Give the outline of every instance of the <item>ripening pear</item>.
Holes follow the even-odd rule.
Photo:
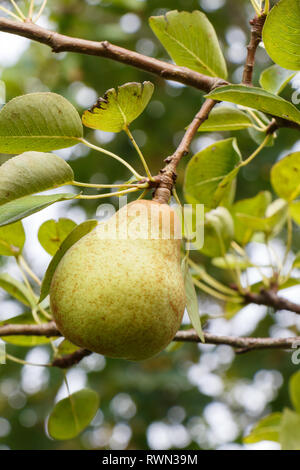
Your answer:
[[[177,215],[168,205],[146,200],[137,200],[123,207],[107,221],[101,223],[91,232],[82,238],[68,250],[59,263],[53,278],[50,291],[51,307],[57,326],[64,336],[76,345],[107,356],[137,361],[149,358],[161,351],[170,343],[180,326],[185,306],[185,290],[180,264],[180,251],[181,223]]]

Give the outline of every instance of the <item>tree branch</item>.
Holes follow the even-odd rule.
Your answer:
[[[247,303],[251,303],[259,305],[263,305],[273,307],[276,311],[281,310],[287,310],[295,313],[300,315],[300,305],[290,301],[282,297],[278,296],[278,294],[271,289],[269,290],[262,289],[259,293],[255,293],[251,292],[244,294],[245,299]]]
[[[160,182],[155,191],[154,197],[153,199],[161,203],[167,203],[171,195],[172,188],[175,183],[177,175],[176,172],[177,167],[181,159],[189,153],[189,150],[192,140],[201,124],[208,118],[211,111],[217,102],[211,99],[206,99],[201,108],[187,129],[179,145],[173,154],[165,159],[166,165],[160,172]]]
[[[255,16],[250,22],[251,28],[251,39],[249,44],[247,47],[248,52],[243,75],[242,83],[245,85],[252,86],[253,70],[254,70],[255,58],[256,51],[262,39],[262,32],[264,24],[266,19],[266,15],[262,15],[259,17]]]
[[[226,345],[236,348],[238,353],[261,349],[295,349],[300,342],[300,337],[278,338],[266,338],[244,337],[222,336],[216,335],[206,332],[204,334],[205,340],[205,344]],[[36,336],[59,337],[61,335],[54,322],[50,322],[39,325],[21,325],[11,324],[0,327],[0,337],[15,336]],[[53,360],[52,366],[63,368],[68,368],[79,363],[85,357],[93,353],[86,349],[79,349],[73,353]],[[201,341],[194,329],[188,330],[179,330],[173,339],[177,342],[185,342],[200,343]]]
[[[181,67],[140,54],[112,44],[107,41],[98,42],[71,37],[47,30],[33,23],[29,22],[23,23],[10,20],[0,16],[0,31],[24,37],[51,47],[53,52],[57,53],[62,52],[73,52],[106,58],[132,66],[159,76],[165,79],[173,80],[198,89],[208,92],[219,85],[226,85],[227,82],[219,78],[206,76],[185,67]]]

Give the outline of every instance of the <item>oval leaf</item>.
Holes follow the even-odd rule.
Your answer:
[[[45,299],[49,293],[51,282],[57,266],[64,255],[72,245],[73,245],[84,236],[95,228],[98,223],[97,220],[89,220],[82,223],[75,227],[72,231],[65,239],[58,250],[55,255],[52,259],[48,267],[44,278],[42,284],[41,288],[41,292],[39,302]]]
[[[216,77],[227,78],[227,67],[214,28],[204,13],[197,11],[190,12],[173,10],[168,12],[162,16],[151,17],[149,21],[150,26],[173,60],[177,65],[186,67],[206,75]]]
[[[276,64],[271,66],[263,71],[260,77],[260,85],[267,91],[274,94],[279,94],[286,86],[289,82],[296,74],[296,72],[284,69]]]
[[[300,201],[293,201],[289,206],[289,211],[291,218],[292,216],[293,221],[299,225],[300,225]]]
[[[119,132],[129,126],[131,122],[135,120],[144,110],[151,98],[155,86],[150,82],[137,83],[131,82],[118,87],[117,89],[113,88],[108,90],[103,97],[98,99],[97,103],[89,110],[84,112],[82,119],[84,125],[91,128],[111,132]]]
[[[299,413],[300,413],[300,371],[299,371],[292,375],[292,376],[289,382],[289,390],[291,401],[295,410]],[[298,261],[300,266],[300,255]]]
[[[230,173],[238,166],[241,161],[241,157],[234,138],[230,138],[215,143],[194,155],[188,164],[186,169],[184,187],[185,197],[188,203],[202,203],[209,207],[216,207],[222,199],[230,186],[236,174]],[[231,174],[225,184],[223,180],[228,174]]]
[[[220,106],[213,109],[209,115],[208,119],[199,127],[198,132],[207,132],[230,131],[234,131],[239,130],[246,129],[253,126],[252,120],[244,112],[232,107],[226,106]]]
[[[186,303],[186,308],[193,327],[201,340],[204,344],[205,339],[203,334],[199,312],[198,299],[193,280],[188,264],[184,259],[182,265],[182,269],[184,280],[185,285]]]
[[[252,430],[250,434],[244,438],[244,443],[251,444],[265,440],[268,440],[278,442],[279,440],[279,436],[281,425],[282,417],[282,413],[273,413],[260,420]]]
[[[0,228],[0,255],[9,256],[16,256],[21,254],[25,241],[25,234],[23,226],[21,222],[19,222]]]
[[[282,415],[282,418],[280,432],[280,439],[279,439],[281,446],[281,450],[300,450],[300,414],[294,412],[289,409],[285,409]]]
[[[299,196],[300,192],[300,152],[295,152],[285,157],[278,162],[272,167],[271,174],[271,183],[275,192],[278,196],[287,200],[291,201]]]
[[[58,193],[58,194],[34,196],[27,196],[8,203],[0,206],[0,227],[13,223],[45,208],[54,203],[67,200],[74,199],[76,195],[69,193]]]
[[[49,151],[72,146],[78,143],[83,134],[82,124],[79,116],[76,110],[71,103],[61,96],[53,93],[33,93],[15,98],[5,105],[0,112],[0,152],[4,153],[13,154],[25,152],[29,150],[42,151]]]
[[[263,30],[263,40],[267,52],[274,62],[287,69],[296,70],[300,70],[300,5],[299,0],[281,0],[274,6],[267,17]]]
[[[6,161],[0,168],[0,206],[10,201],[32,194],[64,185],[72,182],[74,178],[73,172],[70,166],[61,158],[51,153],[46,154],[39,152],[27,152]]]
[[[99,396],[94,390],[84,389],[70,395],[70,396],[60,401],[56,404],[49,417],[48,424],[48,432],[53,439],[62,440],[66,440],[74,438],[88,426],[94,417],[99,407]]]
[[[272,200],[271,192],[264,191],[259,193],[254,197],[241,200],[236,202],[233,206],[231,212],[234,220],[235,230],[235,240],[243,246],[245,246],[251,239],[253,235],[253,229],[238,216],[241,214],[245,214],[256,217],[261,218],[265,216],[266,211]]]
[[[76,223],[69,219],[61,218],[57,221],[53,220],[49,220],[43,223],[40,228],[38,234],[38,238],[40,243],[47,253],[48,253],[52,256],[56,253],[61,244],[70,232],[76,227]]]
[[[257,87],[249,87],[242,85],[229,85],[220,87],[212,91],[207,97],[220,101],[226,101],[252,108],[274,116],[275,116],[300,124],[300,112],[294,105],[280,97]]]

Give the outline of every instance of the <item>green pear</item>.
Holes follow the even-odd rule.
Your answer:
[[[172,340],[180,326],[186,303],[184,284],[180,264],[180,250],[181,224],[176,214],[168,205],[146,200],[137,200],[122,208],[106,222],[101,223],[91,232],[82,238],[68,250],[58,265],[52,281],[50,292],[51,308],[58,327],[64,336],[76,345],[107,356],[137,361],[149,358],[163,350]]]

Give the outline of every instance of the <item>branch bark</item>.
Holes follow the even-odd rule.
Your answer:
[[[192,140],[201,124],[208,118],[211,111],[217,102],[211,99],[206,99],[197,115],[196,115],[186,131],[179,145],[173,154],[165,159],[166,166],[160,171],[160,182],[154,193],[154,200],[161,203],[167,203],[171,195],[171,192],[177,177],[176,169],[181,159],[188,154]]]
[[[244,70],[242,83],[248,86],[252,86],[253,71],[254,69],[256,51],[262,39],[262,32],[264,24],[266,19],[266,15],[262,15],[259,17],[255,16],[250,22],[251,28],[251,39],[249,44],[247,47],[248,52]]]
[[[107,58],[122,63],[132,66],[156,75],[164,79],[176,81],[201,90],[207,92],[211,91],[214,87],[227,84],[227,82],[219,78],[210,77],[184,67],[178,66],[143,55],[112,44],[107,41],[99,42],[70,37],[43,28],[33,23],[29,22],[23,23],[0,17],[0,31],[24,37],[51,47],[53,52],[57,53],[62,52],[74,52],[82,54]]]
[[[234,336],[220,336],[205,332],[204,334],[205,340],[205,344],[226,345],[236,348],[238,353],[261,349],[292,349],[297,347],[300,343],[300,337],[278,338],[232,337]],[[15,336],[36,336],[59,337],[61,335],[54,322],[51,322],[39,325],[21,325],[11,324],[0,327],[0,337]],[[61,368],[68,368],[79,363],[81,359],[91,354],[91,351],[84,349],[79,349],[73,353],[56,359],[52,363],[53,366]],[[194,329],[188,330],[179,330],[173,339],[177,342],[185,342],[200,343],[201,341]]]

